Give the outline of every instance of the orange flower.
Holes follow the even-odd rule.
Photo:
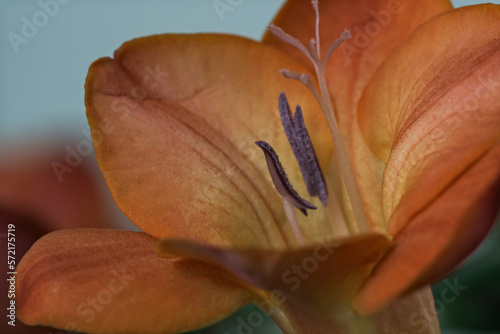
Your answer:
[[[157,35],[126,42],[111,58],[98,59],[90,68],[86,84],[87,114],[100,167],[118,206],[144,233],[116,231],[78,230],[52,233],[38,241],[18,266],[19,316],[22,321],[98,333],[180,332],[198,328],[222,319],[247,303],[255,302],[271,315],[286,333],[440,332],[427,285],[457,266],[487,234],[497,212],[500,171],[500,24],[500,6],[484,5],[452,10],[448,1],[326,1],[320,5],[322,18],[317,31],[315,14],[308,1],[292,0],[287,2],[273,23],[306,45],[305,52],[314,62],[347,27],[353,36],[331,55],[326,67],[313,66],[302,52],[268,33],[260,43],[234,36],[208,34],[190,35]],[[301,195],[307,191],[280,122],[277,99],[282,91],[304,111],[304,118],[331,191],[326,209],[316,198],[311,201],[319,209],[298,217],[274,188],[265,161],[254,142],[263,139],[274,147],[291,183]],[[301,82],[284,78],[278,71],[286,67],[282,74],[318,88],[316,99]],[[318,45],[308,43],[315,36]],[[328,129],[335,139],[335,151]],[[287,38],[275,27],[272,31]]]

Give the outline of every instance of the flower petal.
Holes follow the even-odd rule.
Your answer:
[[[354,304],[359,312],[364,315],[372,314],[398,296],[412,290],[441,278],[465,259],[484,238],[490,229],[499,210],[500,186],[500,145],[497,145],[477,163],[469,169],[424,210],[415,216],[405,228],[393,239],[394,247],[377,266],[371,276],[364,284],[356,297]]]
[[[439,16],[425,24],[406,40],[386,62],[370,83],[360,104],[360,123],[370,147],[387,165],[384,174],[382,196],[384,214],[390,233],[395,236],[405,225],[409,218],[427,205],[468,168],[475,163],[500,140],[500,24],[500,5],[480,5],[462,8]],[[403,80],[395,80],[395,75]]]
[[[325,164],[331,155],[331,146],[326,125],[316,103],[301,84],[283,78],[278,71],[283,67],[301,67],[292,60],[274,49],[246,39],[232,36],[203,34],[199,35],[159,35],[137,39],[126,43],[116,52],[114,59],[104,58],[95,62],[90,69],[86,85],[86,106],[99,164],[117,204],[131,220],[147,233],[159,238],[170,237],[193,239],[209,244],[249,246],[285,246],[284,237],[280,231],[285,218],[280,197],[274,189],[263,157],[253,142],[266,139],[279,154],[291,181],[300,193],[306,192],[300,173],[280,123],[278,108],[278,96],[284,89],[294,103],[303,106],[307,125],[315,130],[312,140],[321,149],[318,153],[320,162]],[[309,234],[324,235],[324,224],[316,224],[314,218],[308,220]]]
[[[183,240],[163,239],[157,246],[157,253],[165,257],[179,256],[185,256],[205,261],[223,267],[252,286],[265,290],[279,289],[293,292],[306,303],[313,302],[315,298],[325,298],[326,294],[330,300],[336,298],[340,300],[351,293],[364,277],[359,277],[360,281],[353,280],[345,282],[344,277],[358,272],[367,275],[370,269],[389,247],[389,240],[381,234],[365,234],[351,237],[318,243],[314,246],[310,246],[289,250],[259,249],[231,249],[203,245]],[[294,267],[299,266],[303,273],[298,273]],[[294,277],[302,274],[302,280]],[[308,268],[315,267],[314,271]]]
[[[195,329],[220,320],[251,301],[251,294],[232,281],[229,276],[214,267],[195,260],[169,260],[158,257],[154,252],[155,239],[142,233],[110,230],[68,230],[49,234],[38,241],[22,260],[17,268],[16,287],[16,302],[19,318],[27,324],[42,324],[63,329],[103,333],[156,333],[160,332],[175,333]]]
[[[281,305],[276,306],[276,310],[271,308],[270,313],[275,314],[275,320],[286,333],[295,334],[305,333],[312,334],[326,334],[337,333],[348,334],[371,333],[407,333],[440,334],[439,323],[435,308],[433,295],[429,286],[406,296],[395,300],[390,305],[371,317],[363,317],[355,313],[349,305],[337,309],[333,316],[327,317],[324,312],[310,313],[297,303],[283,301]]]
[[[257,304],[279,323],[282,329],[288,333],[330,333],[335,332],[350,333],[395,332],[410,331],[416,323],[413,314],[424,311],[418,318],[418,326],[423,328],[420,333],[437,333],[438,325],[433,302],[429,289],[417,292],[398,301],[375,316],[368,318],[359,317],[351,308],[351,300],[359,287],[380,257],[387,251],[390,245],[389,240],[380,234],[365,234],[343,239],[325,241],[319,244],[289,251],[226,249],[201,245],[181,240],[164,239],[158,244],[157,251],[164,256],[186,256],[196,258],[222,267],[249,284],[263,300]]]
[[[383,0],[379,1],[367,0],[329,0],[319,2],[320,20],[320,33],[321,49],[324,53],[345,29],[350,29],[353,38],[346,41],[332,55],[327,65],[326,72],[329,89],[332,96],[341,132],[346,140],[346,144],[357,179],[368,220],[373,229],[385,233],[385,225],[380,207],[380,190],[381,178],[384,166],[370,151],[359,134],[357,119],[358,104],[363,90],[377,69],[398,44],[402,40],[421,24],[437,14],[452,8],[448,0],[405,1]],[[315,13],[309,1],[297,0],[289,0],[272,22],[308,46],[310,39],[315,37]],[[313,70],[309,61],[301,52],[280,40],[269,32],[263,36],[263,42],[278,48]],[[343,196],[344,208],[350,208],[348,197]]]

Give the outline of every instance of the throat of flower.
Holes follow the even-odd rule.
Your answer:
[[[293,116],[285,94],[281,92],[278,105],[283,128],[299,166],[308,191],[309,195],[313,196],[317,196],[325,207],[328,205],[328,193],[326,183],[314,149],[308,132],[306,128],[301,108],[297,105],[295,113]],[[296,192],[291,184],[275,150],[266,141],[259,141],[254,143],[261,148],[264,153],[268,169],[272,180],[277,190],[283,197],[283,208],[298,245],[304,244],[304,238],[295,213],[295,208],[299,209],[306,217],[308,214],[307,210],[315,210],[318,208],[304,199]]]
[[[298,40],[275,25],[271,25],[269,29],[275,36],[295,47],[307,56],[314,66],[318,82],[319,91],[307,74],[302,74],[286,69],[279,71],[284,77],[302,82],[311,92],[317,101],[321,109],[328,124],[335,148],[337,160],[344,184],[346,188],[359,232],[367,232],[371,230],[368,224],[354,172],[349,157],[348,153],[342,138],[334,112],[333,106],[326,79],[326,65],[330,56],[337,47],[347,39],[352,37],[348,30],[344,31],[341,36],[328,48],[322,60],[320,54],[319,25],[319,15],[318,0],[313,0],[312,4],[316,14],[316,38],[311,39],[308,48]]]

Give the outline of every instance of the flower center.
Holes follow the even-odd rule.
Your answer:
[[[300,74],[288,69],[283,69],[279,72],[286,78],[300,81],[309,89],[317,101],[328,124],[335,148],[337,162],[347,191],[359,232],[366,232],[370,230],[365,213],[357,183],[347,150],[343,142],[333,108],[332,100],[328,89],[326,77],[326,64],[333,51],[339,47],[342,42],[351,37],[350,31],[346,30],[340,36],[328,49],[322,60],[320,54],[319,17],[318,0],[313,0],[312,4],[316,14],[316,38],[311,39],[308,48],[295,38],[273,24],[268,29],[277,37],[295,47],[307,56],[314,66],[319,86],[319,91],[308,75],[304,73]],[[324,205],[327,205],[327,193],[324,178],[320,168],[311,142],[303,121],[301,109],[298,105],[293,119],[284,92],[279,97],[279,105],[280,113],[285,132],[298,162],[310,196],[318,196]],[[293,189],[290,184],[284,184],[279,180],[287,179],[276,153],[267,153],[263,146],[257,144],[264,150],[274,184],[284,199],[285,211],[294,231],[299,228],[293,226],[296,222],[296,218],[293,213],[293,209],[290,204],[296,207],[307,215],[306,209],[316,209],[309,207],[305,207],[304,202],[310,204],[299,196]],[[297,240],[303,239],[300,234],[295,233]],[[277,164],[281,167],[272,166]],[[269,144],[264,144],[270,148]]]

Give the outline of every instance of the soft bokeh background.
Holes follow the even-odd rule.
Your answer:
[[[59,194],[60,183],[50,167],[53,161],[63,161],[68,149],[87,141],[88,126],[83,101],[83,86],[88,67],[97,58],[111,55],[123,42],[136,37],[165,32],[175,33],[210,32],[232,33],[259,39],[264,29],[283,2],[282,0],[164,0],[134,1],[128,0],[98,1],[58,0],[59,8],[50,7],[46,21],[38,14],[50,0],[0,0],[0,168],[17,155],[24,156],[17,161],[22,166],[35,167],[43,161],[44,173],[37,174],[36,179],[44,179],[43,187],[58,193],[59,198],[72,198],[72,205],[82,205],[77,195]],[[452,303],[442,303],[439,312],[444,333],[500,333],[500,261],[499,250],[500,230],[498,226],[488,240],[460,270],[447,278],[448,283],[456,281],[466,287]],[[113,210],[109,214],[111,226],[132,227],[124,216],[112,209],[113,205],[96,170],[93,152],[88,152],[72,173],[64,174],[76,184],[88,184],[86,177],[91,177],[101,193],[97,196]],[[244,330],[241,324],[256,309],[251,306],[221,323],[196,333],[281,333],[270,321],[261,327]],[[0,244],[4,253],[6,230],[1,195],[6,186],[4,182],[0,186]],[[30,31],[22,31],[26,21],[32,22],[36,18],[42,26]],[[219,14],[213,5],[218,1],[228,4],[231,10]],[[442,291],[448,286],[444,280],[434,287],[436,299],[440,300]],[[455,0],[455,7],[484,2],[482,1]],[[15,34],[25,39],[16,47],[8,40]],[[46,228],[46,224],[38,222],[36,228],[39,233],[62,226]],[[14,221],[26,222],[31,220],[20,213],[21,205]],[[46,201],[38,205],[51,219],[49,206]],[[27,245],[21,246],[27,248],[32,237],[25,236]],[[66,215],[55,217],[64,222]],[[27,188],[34,186],[34,181],[30,180]],[[23,192],[18,198],[23,199],[28,195]],[[17,172],[21,169],[15,165],[11,168]],[[66,228],[76,225],[68,221]],[[31,159],[23,160],[27,153]],[[21,174],[25,183],[29,180]],[[46,329],[38,332],[51,333]]]

